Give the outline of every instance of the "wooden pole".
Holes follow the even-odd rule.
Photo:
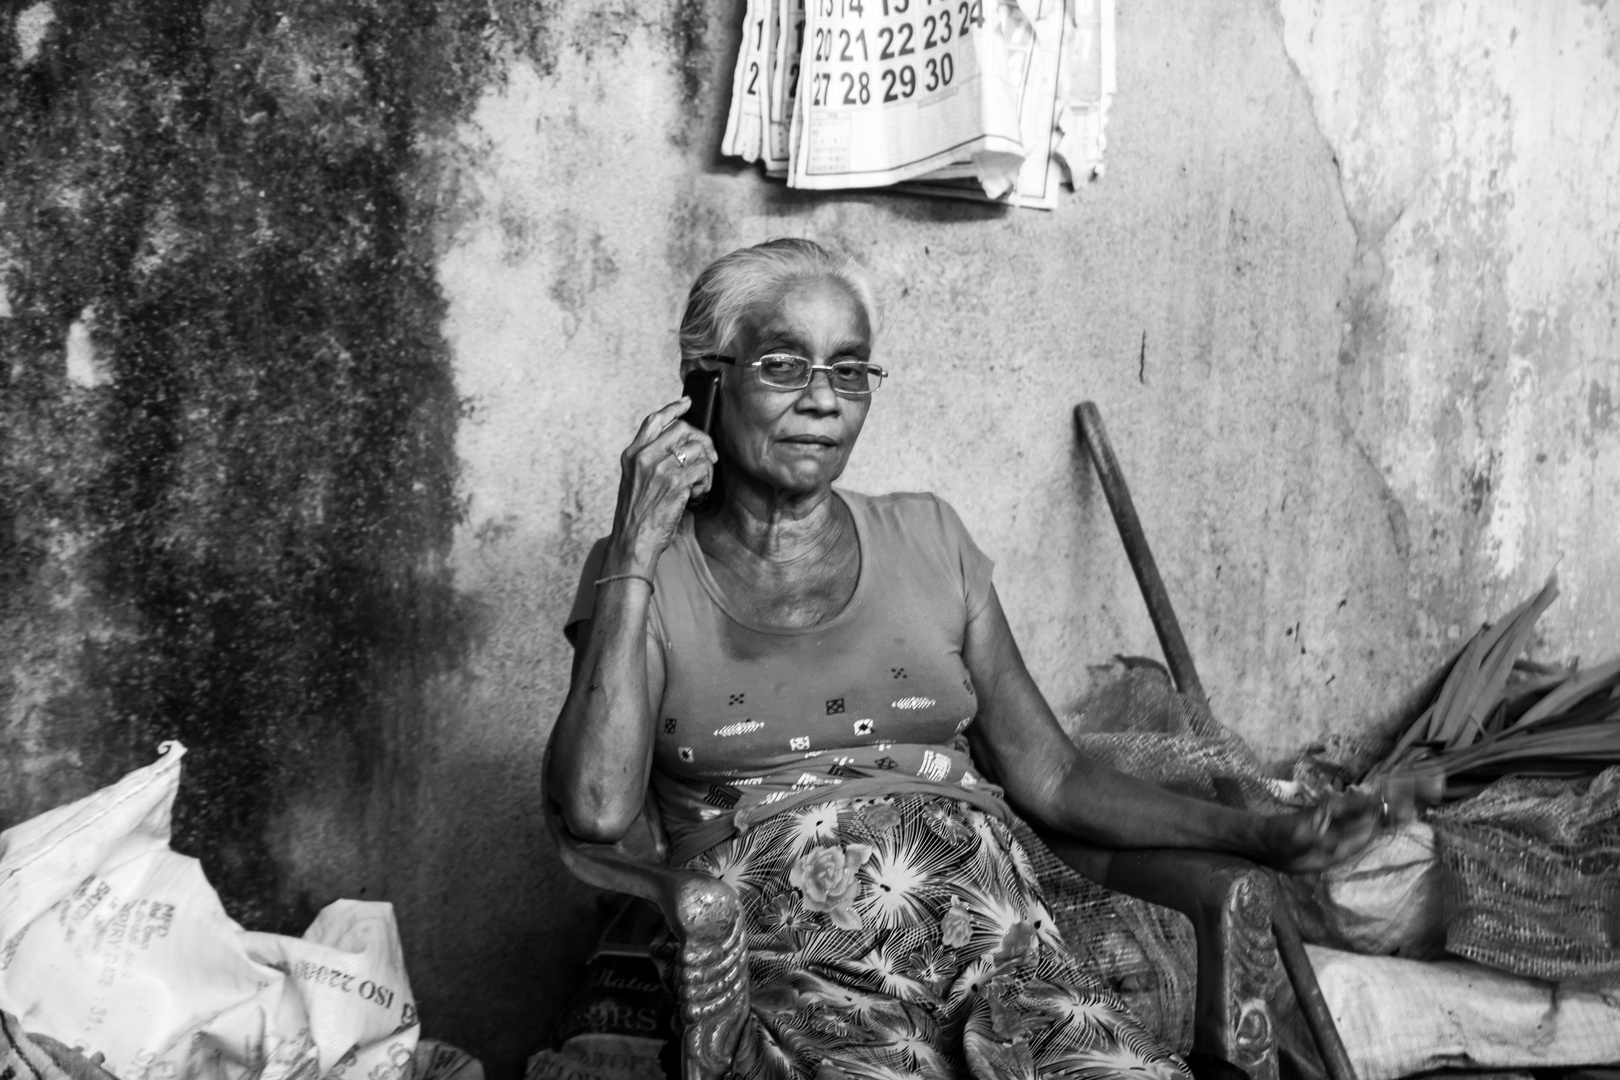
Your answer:
[[[1279,886],[1277,901],[1273,910],[1273,928],[1283,966],[1293,988],[1296,999],[1331,1080],[1357,1080],[1357,1075],[1340,1036],[1311,964],[1287,898]]]
[[[1147,540],[1096,405],[1088,401],[1076,406],[1074,413],[1078,432],[1096,468],[1100,483],[1119,531],[1128,559],[1136,577],[1174,681],[1178,690],[1195,701],[1207,711],[1209,704]]]
[[[1086,401],[1073,410],[1078,433],[1093,462],[1177,689],[1208,711],[1209,704],[1132,501],[1126,483],[1095,403]],[[1286,895],[1279,887],[1273,911],[1273,926],[1280,958],[1331,1080],[1357,1080],[1355,1070],[1343,1045],[1305,949]]]

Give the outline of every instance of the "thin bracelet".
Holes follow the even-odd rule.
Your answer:
[[[598,579],[593,583],[597,586],[617,580],[634,579],[645,581],[649,586],[650,590],[655,591],[655,586],[653,580],[650,576],[633,573],[622,573],[608,576]]]

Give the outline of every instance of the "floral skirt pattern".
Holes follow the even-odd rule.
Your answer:
[[[916,1077],[937,1080],[1032,1080],[1036,1077],[1131,1077],[1135,1080],[1189,1080],[1183,1063],[1148,1035],[1120,1000],[1072,959],[1044,902],[1024,850],[1000,821],[950,797],[912,794],[875,799],[841,799],[783,812],[687,863],[731,884],[739,892],[747,925],[753,1015],[734,1062],[734,1075],[745,1080],[824,1080]]]

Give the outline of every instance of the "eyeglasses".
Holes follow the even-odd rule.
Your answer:
[[[789,353],[770,353],[741,366],[757,369],[762,384],[777,390],[796,391],[808,387],[815,371],[827,371],[830,388],[845,396],[868,396],[880,386],[887,373],[879,365],[860,361],[840,361],[827,365],[814,364],[808,359]],[[707,354],[697,358],[738,365],[736,358],[717,354]]]

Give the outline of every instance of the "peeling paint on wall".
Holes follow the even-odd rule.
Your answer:
[[[1620,446],[1599,403],[1620,374],[1620,191],[1612,181],[1620,150],[1620,9],[1570,0],[1487,3],[1459,0],[1420,5],[1284,2],[1285,40],[1311,92],[1319,122],[1341,166],[1345,199],[1359,242],[1338,385],[1354,429],[1405,509],[1410,534],[1412,595],[1432,638],[1454,636],[1529,594],[1556,565],[1564,595],[1542,620],[1539,648],[1548,658],[1611,655],[1620,641],[1620,552],[1613,523],[1620,512]]]

